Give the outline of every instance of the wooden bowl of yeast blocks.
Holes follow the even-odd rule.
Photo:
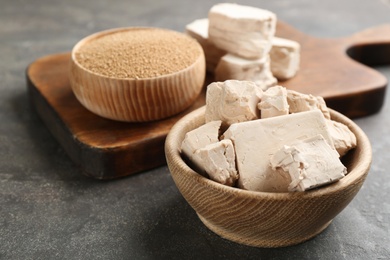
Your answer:
[[[183,196],[196,212],[203,223],[211,230],[222,237],[242,244],[259,247],[282,247],[301,243],[315,236],[321,232],[331,223],[332,219],[344,209],[359,191],[365,179],[370,167],[372,156],[371,145],[365,133],[353,122],[342,114],[331,110],[332,119],[347,125],[356,136],[358,146],[343,157],[343,164],[348,168],[348,174],[335,183],[312,190],[303,192],[292,192],[278,193],[249,191],[233,187],[226,186],[213,181],[199,174],[189,167],[180,155],[180,147],[186,133],[205,123],[204,116],[206,108],[202,107],[190,113],[178,121],[171,130],[166,139],[165,150],[168,166],[176,185]]]
[[[181,33],[165,29],[142,27],[130,27],[113,29],[93,34],[79,41],[74,47],[71,54],[70,83],[76,97],[84,107],[96,114],[109,119],[128,122],[142,122],[158,120],[174,115],[188,108],[196,99],[200,93],[205,79],[205,58],[202,48],[195,40]]]

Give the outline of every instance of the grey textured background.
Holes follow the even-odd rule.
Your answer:
[[[70,0],[66,1],[54,0],[0,0],[0,259],[390,259],[390,155],[389,151],[390,109],[387,101],[380,113],[354,121],[367,133],[373,145],[373,161],[371,170],[365,183],[358,195],[324,232],[308,242],[295,246],[277,249],[265,249],[242,246],[220,238],[205,227],[179,193],[171,178],[169,171],[165,166],[126,178],[107,182],[96,181],[83,176],[62,149],[30,106],[26,91],[25,68],[38,57],[61,52],[69,52],[76,42],[87,35],[104,29],[128,26],[154,26],[183,31],[186,24],[196,19],[204,17],[215,1],[198,0],[136,1]],[[289,1],[253,1],[236,2],[272,10],[279,18],[308,34],[320,37],[338,37],[345,36],[369,27],[390,22],[390,0],[339,1],[311,1],[307,0]],[[377,68],[390,79],[390,65]]]

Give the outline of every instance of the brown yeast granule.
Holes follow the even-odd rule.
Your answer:
[[[81,66],[97,74],[115,78],[148,78],[155,77],[176,72],[186,68],[195,62],[201,52],[201,50],[194,40],[183,34],[168,30],[152,28],[134,28],[129,30],[116,32],[93,39],[82,46],[75,52],[76,59]]]

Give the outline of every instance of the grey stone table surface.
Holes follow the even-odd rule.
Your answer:
[[[69,52],[76,42],[87,35],[104,29],[128,26],[153,26],[182,31],[189,22],[206,16],[209,8],[218,1],[195,0],[136,1],[115,0],[111,1],[91,0],[33,0],[0,0],[0,259],[390,259],[390,115],[390,105],[387,99],[380,113],[354,120],[367,134],[373,146],[373,163],[367,179],[358,195],[324,232],[307,242],[294,246],[276,249],[255,248],[236,244],[221,238],[206,228],[180,194],[175,185],[166,166],[114,181],[98,181],[84,177],[54,138],[29,104],[26,88],[25,70],[28,65],[39,57],[60,52]],[[320,37],[338,37],[345,36],[370,27],[390,22],[390,0],[341,0],[319,1],[300,0],[260,1],[237,1],[236,2],[272,10],[279,18],[305,33]],[[382,66],[377,68],[390,79],[390,66]]]

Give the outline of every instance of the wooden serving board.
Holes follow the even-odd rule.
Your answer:
[[[351,118],[366,116],[378,112],[381,108],[384,102],[385,92],[388,82],[386,78],[377,71],[367,66],[377,66],[386,64],[390,64],[390,24],[374,27],[344,38],[328,39],[316,38],[305,34],[284,23],[278,23],[277,30],[277,34],[281,37],[294,40],[301,44],[301,68],[295,77],[279,84],[291,89],[324,97],[328,106]]]
[[[69,83],[68,75],[70,52],[43,57],[30,64],[26,72],[28,92],[33,106],[46,125],[74,162],[80,166],[82,173],[97,179],[111,179],[129,175],[157,167],[165,164],[164,144],[166,136],[173,124],[184,115],[205,104],[205,90],[200,96],[193,106],[180,114],[164,120],[146,123],[128,123],[118,122],[102,118],[92,113],[83,107],[74,96]],[[372,28],[348,37],[336,39],[319,39],[304,34],[284,23],[279,22],[277,28],[278,36],[298,41],[301,45],[301,68],[297,76],[280,84],[289,88],[305,93],[323,96],[327,102],[328,106],[350,117],[365,116],[379,111],[383,104],[387,82],[386,78],[376,71],[353,60],[349,56],[368,65],[377,65],[390,63],[390,25]],[[212,76],[208,75],[205,85],[212,81]]]

